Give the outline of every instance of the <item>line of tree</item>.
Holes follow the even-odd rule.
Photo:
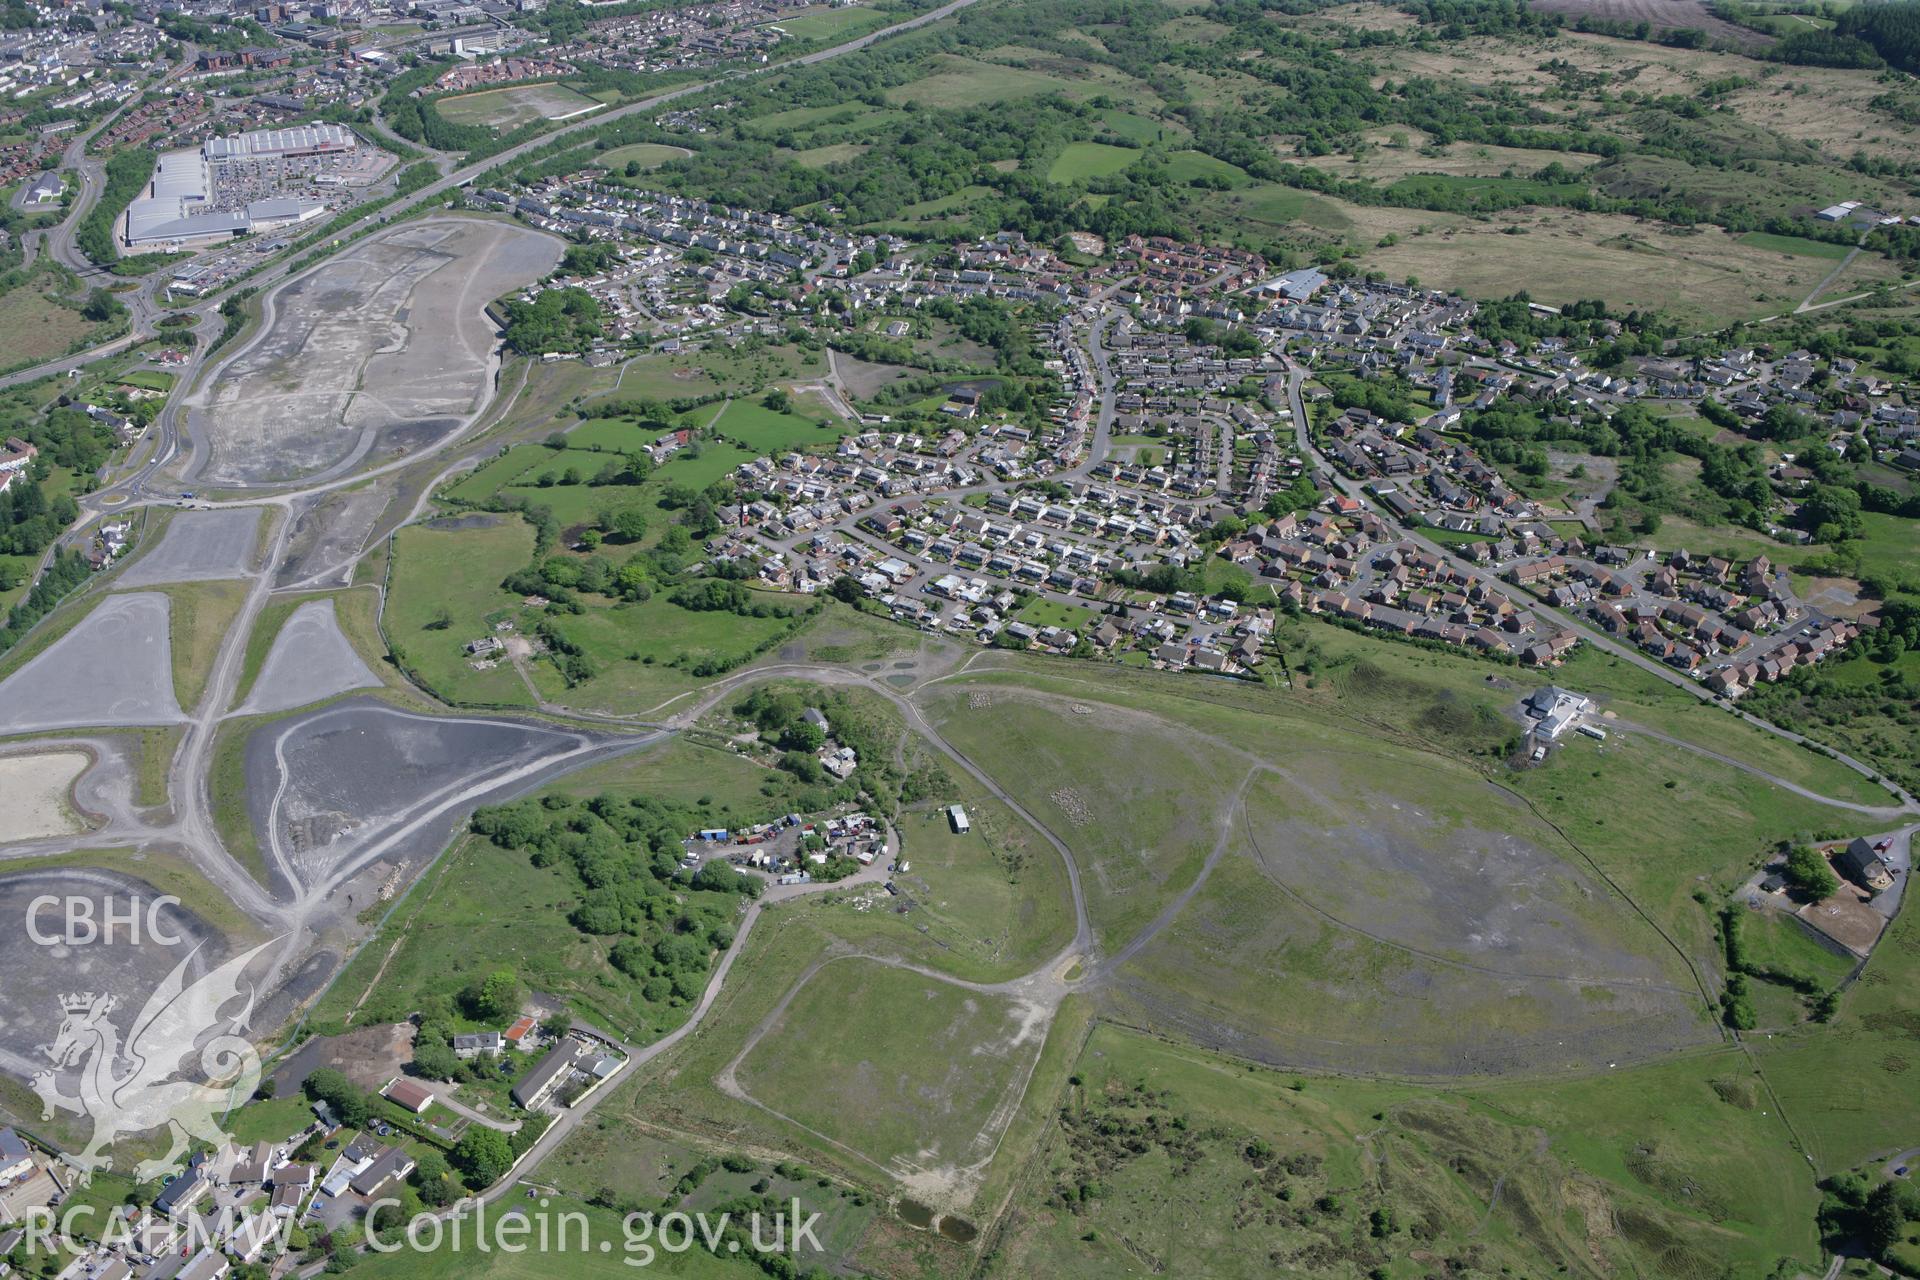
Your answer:
[[[114,230],[117,221],[134,199],[142,194],[153,172],[156,156],[152,150],[140,147],[128,147],[115,152],[106,160],[104,188],[94,206],[76,228],[75,243],[86,256],[98,265],[110,268],[119,260]]]

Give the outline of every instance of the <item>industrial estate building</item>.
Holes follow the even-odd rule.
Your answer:
[[[350,129],[331,123],[259,131],[210,139],[197,149],[163,153],[158,159],[147,193],[131,202],[126,215],[123,243],[127,248],[240,234],[282,227],[315,218],[326,210],[324,201],[290,196],[270,196],[242,201],[219,200],[217,194],[224,171],[249,162],[293,160],[354,153],[360,142]]]

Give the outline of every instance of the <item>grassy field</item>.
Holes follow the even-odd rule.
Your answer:
[[[851,429],[854,424],[811,420],[793,413],[778,411],[753,401],[735,401],[728,405],[715,424],[715,430],[730,440],[737,442],[756,454],[782,453],[798,448],[832,446]]]
[[[1007,997],[991,996],[860,958],[837,961],[807,979],[758,1043],[740,1060],[735,1077],[750,1097],[847,1151],[854,1158],[909,1183],[920,1175],[953,1176],[991,1159],[1039,1052],[1045,1029],[1028,1009]],[[830,1024],[835,1034],[818,1034]]]
[[[886,25],[891,20],[886,14],[861,6],[848,6],[840,8],[825,8],[806,11],[791,17],[782,17],[772,24],[796,39],[826,44],[839,43]]]
[[[929,696],[927,710],[946,734],[1079,852],[1094,924],[1112,941],[1154,913],[1153,903],[1185,886],[1214,838],[1210,824],[1248,765],[1226,753],[1240,746],[1302,778],[1304,766],[1271,736],[1282,727],[1333,767],[1367,737],[1470,763],[1498,750],[1515,729],[1501,710],[1532,684],[1489,688],[1485,667],[1341,632],[1315,630],[1315,653],[1294,652],[1295,689],[1286,696],[1252,690],[1231,697],[1245,712],[1212,706],[1228,698],[1175,697],[1195,687],[1117,671],[1049,679],[1041,686],[1095,708],[1095,698],[1156,714],[1151,722],[1128,719],[1122,735],[1104,714],[1064,715],[992,693],[983,706],[952,688]],[[1500,788],[1566,834],[1563,838],[1522,815],[1506,815],[1496,792],[1476,802],[1473,788],[1457,782],[1434,793],[1410,760],[1399,768],[1413,812],[1447,815],[1446,821],[1515,832],[1586,870],[1603,872],[1693,959],[1710,962],[1715,950],[1709,912],[1691,897],[1702,884],[1730,892],[1780,840],[1864,831],[1871,820],[1796,797],[1755,776],[1657,741],[1616,732],[1605,745],[1580,740],[1536,770],[1493,775]],[[1742,737],[1725,714],[1666,701],[1602,657],[1558,677],[1565,685],[1602,696],[1624,716],[1728,752],[1751,753],[1766,767],[1871,803],[1877,788],[1824,758],[1755,733]],[[1349,771],[1309,785],[1303,794],[1364,794],[1378,770]],[[1645,830],[1689,832],[1685,840],[1649,845]],[[1612,821],[1622,810],[1644,815],[1644,824]],[[1314,809],[1298,798],[1281,810],[1305,815]],[[1138,864],[1127,850],[1137,843],[1152,851]],[[1184,796],[1166,779],[1185,779]]]
[[[976,107],[1040,95],[1064,88],[1060,80],[1042,72],[950,55],[936,57],[931,73],[885,91],[886,100],[894,104],[913,103],[927,108],[946,109]]]
[[[1859,542],[1862,575],[1911,576],[1920,562],[1920,521],[1876,512],[1862,513],[1863,536]]]
[[[858,158],[870,150],[870,144],[854,143],[833,143],[800,150],[793,153],[794,161],[806,167],[820,168]]]
[[[533,700],[510,663],[480,672],[472,669],[462,648],[470,639],[492,632],[488,617],[519,608],[520,598],[500,589],[501,580],[528,562],[533,544],[532,529],[517,517],[491,517],[496,522],[480,528],[437,528],[427,525],[409,525],[397,535],[384,631],[395,654],[435,693],[448,701],[513,706],[530,706]]]
[[[1184,126],[1163,121],[1147,116],[1115,108],[1100,112],[1099,119],[1102,124],[1118,136],[1143,145],[1159,140],[1171,132],[1177,135],[1183,135],[1187,132]]]
[[[770,386],[825,376],[824,349],[781,344],[744,343],[736,349],[722,345],[698,351],[642,356],[624,363],[607,391],[614,397],[649,396],[663,400],[720,395],[756,395]],[[702,424],[715,410],[715,406],[698,406],[689,415]]]
[[[689,668],[707,659],[730,663],[741,661],[790,629],[787,617],[749,618],[730,613],[686,610],[660,595],[642,603],[614,605],[556,619],[555,628],[586,653],[596,669],[592,678],[567,688],[556,670],[545,662],[532,669],[537,685],[549,700],[579,709],[630,712],[644,709],[698,685]]]
[[[246,745],[252,730],[260,726],[261,720],[249,718],[225,723],[217,733],[206,783],[215,828],[225,849],[256,881],[265,887],[271,883],[264,853],[247,804]]]
[[[175,726],[166,728],[146,728],[138,731],[138,764],[134,784],[134,801],[139,806],[149,808],[167,804],[170,766],[175,752],[184,733],[184,728]]]
[[[1815,977],[1827,989],[1837,985],[1851,974],[1857,963],[1853,957],[1840,955],[1819,941],[1796,919],[1778,911],[1751,912],[1743,917],[1742,939],[1748,955],[1757,966],[1793,971]]]
[[[59,284],[44,272],[40,273],[0,295],[0,360],[8,365],[25,364],[63,354],[97,327],[81,315],[77,305],[69,306],[58,300]]]
[[[1912,911],[1903,911],[1888,928],[1859,981],[1845,995],[1838,1016],[1828,1025],[1810,1025],[1770,1039],[1756,1051],[1764,1074],[1806,1144],[1817,1170],[1823,1174],[1850,1168],[1869,1158],[1913,1145],[1913,1134],[1920,1131],[1920,1093],[1910,1087],[1915,1038],[1920,1035],[1920,927]]]
[[[602,418],[585,421],[567,433],[567,442],[570,448],[585,450],[602,450],[625,453],[635,452],[653,443],[660,433],[658,428],[642,427],[635,420],[622,418]],[[494,475],[510,479],[516,472],[502,462]],[[525,454],[519,456],[530,457],[535,455]]]
[[[476,125],[506,132],[539,120],[562,120],[584,114],[602,104],[562,85],[549,83],[505,87],[438,99],[433,108],[450,123]]]
[[[615,148],[599,153],[595,160],[622,176],[627,165],[637,163],[642,170],[651,170],[670,161],[687,157],[692,154],[687,148],[657,143],[637,143]]]
[[[945,737],[987,771],[1077,853],[1096,936],[1109,949],[1117,948],[1143,928],[1170,898],[1192,882],[1227,818],[1228,803],[1247,766],[1182,726],[1090,706],[1084,714],[1066,714],[1058,703],[1021,697],[1011,691],[981,690],[987,705],[950,684],[928,698],[926,711]]]
[[[1445,175],[1483,178],[1538,171],[1555,162],[1572,169],[1583,168],[1598,158],[1585,153],[1462,142],[1438,145],[1422,130],[1399,125],[1368,131],[1363,148],[1334,165],[1334,172],[1347,172],[1385,184],[1413,175]]]
[[[1278,230],[1297,222],[1327,232],[1343,232],[1354,225],[1354,215],[1338,201],[1293,188],[1272,184],[1258,184],[1208,201],[1206,206],[1226,223]]]
[[[1225,182],[1237,186],[1246,181],[1248,175],[1239,167],[1199,151],[1179,150],[1169,154],[1166,159],[1166,170],[1173,181],[1187,185],[1201,179]]]
[[[239,581],[211,581],[160,588],[171,598],[172,675],[176,697],[182,709],[190,712],[197,705],[217,654],[231,624],[245,601],[249,584]]]
[[[1074,142],[1067,145],[1048,169],[1047,180],[1056,183],[1069,183],[1120,172],[1143,158],[1143,153],[1136,149],[1095,142]]]
[[[1099,615],[1089,608],[1067,605],[1046,597],[1033,596],[1017,612],[1018,620],[1040,627],[1054,626],[1079,633],[1099,624]]]
[[[636,438],[602,420],[581,429],[592,429],[585,441],[595,447],[552,450],[543,445],[519,445],[454,485],[447,493],[457,500],[479,503],[497,498],[522,499],[549,508],[564,528],[594,523],[604,508],[636,501],[650,508],[656,535],[668,522],[657,501],[667,486],[675,483],[702,490],[760,453],[730,443],[710,441],[676,453],[640,486],[596,485],[591,481],[612,460],[620,442]],[[746,429],[760,438],[771,439],[776,431],[807,432],[825,440],[828,434],[800,419],[747,418]]]
[[[133,388],[166,392],[171,390],[175,380],[173,374],[165,371],[135,368],[119,376],[116,381],[121,385]]]
[[[1435,705],[1461,700],[1484,708],[1481,716],[1496,714],[1520,690],[1534,688],[1532,679],[1505,677],[1466,656],[1421,650],[1310,621],[1297,634],[1320,655],[1327,669],[1305,682],[1298,692],[1401,732],[1413,732],[1414,721]],[[1746,761],[1830,796],[1866,804],[1886,804],[1887,792],[1846,767],[1738,721],[1632,664],[1583,644],[1560,668],[1553,681],[1595,697],[1606,711]],[[1377,688],[1352,671],[1395,677]],[[1413,700],[1400,704],[1406,684],[1412,685]],[[1498,736],[1508,727],[1497,719],[1489,722]]]
[[[1712,227],[1681,231],[1617,215],[1537,208],[1494,215],[1488,220],[1448,225],[1430,234],[1402,236],[1396,244],[1371,249],[1365,262],[1396,280],[1415,276],[1426,286],[1453,289],[1472,296],[1500,297],[1525,288],[1541,301],[1559,304],[1596,296],[1621,309],[1661,308],[1690,324],[1712,325],[1792,309],[1825,277],[1834,264],[1823,256],[1783,255]],[[1875,255],[1861,255],[1839,284],[1862,289],[1897,275],[1891,264]],[[1427,222],[1443,222],[1445,215],[1428,215]]]
[[[901,856],[911,869],[895,877],[914,907],[908,917],[867,913],[854,920],[838,920],[839,931],[856,936],[871,928],[871,936],[920,953],[923,962],[971,980],[1007,979],[1029,972],[1066,947],[1073,937],[1073,917],[1065,867],[1055,851],[1007,807],[970,783],[959,783],[941,800],[963,803],[973,829],[963,836],[952,832],[944,804],[918,806],[899,816]]]
[[[1825,548],[1795,548],[1777,541],[1762,533],[1735,525],[1703,525],[1680,515],[1662,515],[1658,536],[1633,539],[1635,545],[1661,549],[1684,548],[1694,554],[1717,554],[1742,561],[1764,554],[1778,562],[1785,556],[1817,552]]]
[[[1292,1077],[1102,1025],[1084,1043],[1043,1152],[1019,1187],[1001,1247],[1004,1273],[1096,1278],[1148,1268],[1165,1274],[1418,1277],[1430,1273],[1422,1258],[1473,1258],[1471,1274],[1764,1275],[1783,1254],[1819,1270],[1809,1223],[1812,1197],[1777,1120],[1721,1102],[1707,1080],[1740,1067],[1726,1055],[1601,1081],[1451,1096],[1391,1083]],[[1652,1153],[1635,1152],[1653,1133],[1660,1135]]]
[[[254,1101],[230,1114],[224,1122],[230,1135],[237,1144],[244,1146],[260,1141],[279,1143],[314,1120],[312,1105],[303,1095]]]
[[[1740,236],[1740,242],[1758,249],[1788,255],[1819,258],[1837,262],[1847,256],[1850,246],[1797,236],[1763,232],[1750,232]]]
[[[253,628],[249,634],[240,677],[233,696],[233,705],[238,706],[245,702],[281,629],[298,605],[311,597],[270,599],[256,617]]]
[[[763,766],[732,752],[677,737],[640,752],[592,765],[553,784],[555,792],[585,798],[603,794],[623,799],[646,795],[700,809],[712,819],[710,825],[732,828],[763,820],[767,814],[791,811],[789,797],[800,788],[792,775]]]
[[[0,590],[0,610],[8,610],[31,590],[33,572],[40,561],[37,555],[0,554],[0,582],[11,581],[15,584],[10,589]]]

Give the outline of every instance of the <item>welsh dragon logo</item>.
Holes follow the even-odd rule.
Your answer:
[[[64,1157],[85,1183],[94,1172],[112,1167],[111,1147],[119,1137],[166,1128],[171,1146],[163,1156],[138,1163],[134,1176],[143,1182],[182,1171],[189,1137],[222,1147],[229,1138],[216,1119],[250,1096],[260,1080],[260,1057],[243,1033],[259,993],[242,977],[249,965],[272,941],[241,954],[188,986],[185,975],[199,948],[189,953],[153,991],[124,1038],[111,1017],[118,1002],[112,995],[71,994],[60,997],[63,1020],[53,1043],[42,1047],[55,1066],[34,1076],[32,1087],[43,1101],[43,1120],[60,1110],[88,1117],[93,1121],[91,1139],[84,1152]],[[196,1049],[202,1082],[176,1077]],[[77,1093],[65,1093],[60,1079],[77,1074]],[[245,1002],[236,1014],[221,1012],[244,996]]]

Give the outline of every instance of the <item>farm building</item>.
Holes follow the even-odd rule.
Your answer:
[[[1892,869],[1881,855],[1880,850],[1864,838],[1856,838],[1832,858],[1834,869],[1849,880],[1868,890],[1876,892],[1890,887],[1893,881]]]
[[[970,820],[963,806],[957,803],[950,806],[946,812],[953,831],[957,834],[967,834],[970,830]]]
[[[433,1093],[419,1081],[404,1077],[398,1077],[389,1083],[383,1092],[385,1097],[412,1114],[419,1115],[429,1109],[435,1100]]]

